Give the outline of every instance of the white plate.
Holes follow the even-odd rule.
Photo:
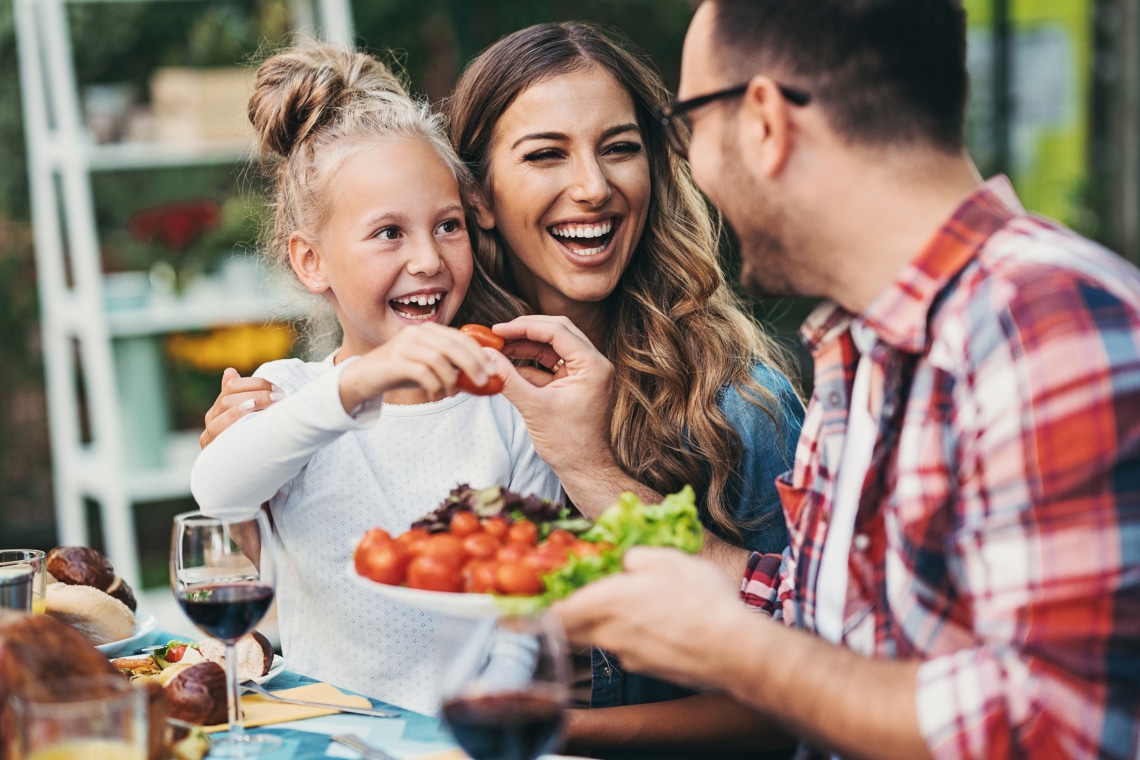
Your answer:
[[[257,684],[264,684],[272,680],[285,670],[285,660],[279,655],[275,654],[271,663],[271,667],[266,674],[254,679]]]
[[[128,650],[136,645],[142,638],[155,630],[157,621],[154,615],[146,612],[135,612],[135,631],[132,636],[124,639],[95,646],[97,650],[110,657]]]
[[[354,565],[350,562],[347,567],[348,576],[360,586],[367,588],[386,598],[429,610],[459,617],[472,618],[484,618],[499,617],[501,613],[493,595],[487,594],[436,592],[378,583],[361,576],[356,572]]]

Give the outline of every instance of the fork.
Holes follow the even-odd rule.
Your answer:
[[[397,718],[401,717],[399,713],[371,708],[364,708],[288,698],[269,692],[251,679],[240,684],[242,690],[252,692],[269,699],[287,703],[331,709],[341,712],[357,714],[381,718]]]

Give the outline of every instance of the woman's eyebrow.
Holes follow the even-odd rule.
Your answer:
[[[542,140],[565,141],[569,139],[569,136],[563,133],[555,132],[540,132],[525,135],[514,142],[511,146],[512,150],[527,141],[534,140]],[[604,131],[602,135],[602,139],[606,139],[615,135],[631,131],[640,133],[640,127],[635,123],[629,123],[612,127]]]

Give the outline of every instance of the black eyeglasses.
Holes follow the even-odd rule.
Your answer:
[[[677,102],[658,108],[656,116],[664,131],[671,148],[683,158],[687,158],[691,141],[692,125],[687,112],[714,101],[741,96],[747,91],[748,83]],[[806,106],[811,100],[811,94],[805,91],[783,85],[777,84],[778,90],[787,101],[796,106]]]

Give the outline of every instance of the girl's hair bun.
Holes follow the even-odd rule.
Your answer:
[[[269,58],[258,68],[254,90],[248,105],[248,116],[259,138],[262,155],[273,152],[285,158],[314,133],[337,122],[341,114],[352,106],[380,93],[408,97],[407,91],[400,79],[386,65],[366,53],[346,51],[326,43],[308,42]]]

